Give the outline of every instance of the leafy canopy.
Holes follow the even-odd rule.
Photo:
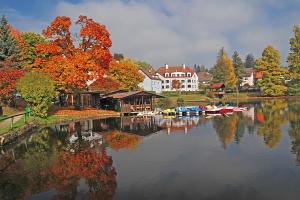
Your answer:
[[[34,63],[35,70],[46,73],[54,80],[59,90],[64,91],[70,89],[76,90],[77,89],[85,89],[87,86],[87,81],[96,79],[103,76],[107,72],[112,56],[109,49],[111,45],[110,35],[105,26],[85,16],[79,16],[79,17],[75,24],[80,27],[80,31],[76,40],[71,37],[71,18],[64,16],[57,16],[52,22],[43,32],[44,37],[47,39],[47,43],[37,45],[36,50],[38,55]]]
[[[258,80],[258,85],[261,89],[263,91],[264,95],[271,96],[277,96],[284,95],[287,91],[287,87],[286,87],[284,78],[288,72],[287,69],[280,67],[280,56],[279,51],[274,48],[273,46],[269,45],[264,50],[262,54],[262,57],[257,60],[256,63],[257,67],[257,71],[258,71],[262,72],[263,76],[262,80]]]
[[[288,65],[289,71],[291,75],[291,81],[289,84],[289,93],[292,94],[300,94],[300,28],[299,26],[295,26],[293,31],[294,33],[294,37],[290,39],[290,52],[288,56]]]
[[[35,116],[42,117],[42,118],[47,117],[47,113],[49,105],[55,94],[55,87],[54,83],[48,75],[43,73],[29,72],[24,75],[17,83],[17,89],[23,98],[25,99],[29,106],[32,114]]]

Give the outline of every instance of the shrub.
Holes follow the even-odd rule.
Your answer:
[[[44,118],[47,117],[47,113],[48,111],[49,105],[54,96],[55,92],[55,87],[54,83],[50,78],[49,76],[43,73],[37,73],[29,72],[31,73],[26,73],[24,77],[20,79],[17,83],[17,89],[21,95],[27,102],[30,108],[31,114],[35,116]]]

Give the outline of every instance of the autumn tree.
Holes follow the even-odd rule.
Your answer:
[[[58,90],[62,92],[68,90],[72,90],[77,92],[87,87],[87,81],[96,79],[106,74],[112,57],[109,49],[111,45],[110,35],[105,26],[85,16],[79,16],[78,20],[74,23],[80,27],[79,35],[75,38],[72,38],[70,29],[72,24],[70,18],[65,16],[57,16],[43,32],[43,34],[47,41],[47,43],[38,44],[36,47],[37,56],[34,62],[34,70],[47,73],[55,82]]]
[[[39,34],[31,32],[25,32],[20,34],[25,43],[21,48],[24,53],[25,58],[24,61],[25,62],[24,65],[28,67],[32,66],[37,55],[36,54],[36,47],[38,44],[42,44],[46,42],[44,37],[43,37]]]
[[[137,88],[138,84],[144,80],[144,78],[142,74],[138,72],[138,66],[136,62],[131,59],[126,58],[128,59],[125,59],[120,61],[114,60],[110,63],[108,73],[108,77],[117,82],[120,84],[121,88],[126,89],[133,89]]]
[[[6,19],[3,15],[0,22],[0,115],[3,115],[2,109],[2,105],[13,102],[13,93],[15,90],[16,81],[22,76],[23,72],[19,69],[18,64],[18,59],[20,51],[17,46],[17,42],[11,33],[10,27]]]
[[[299,26],[295,26],[293,31],[294,33],[294,37],[290,39],[290,52],[288,56],[288,63],[289,71],[291,75],[291,82],[290,80],[288,91],[289,89],[289,93],[294,95],[296,94],[300,94],[300,28]]]
[[[51,101],[54,97],[55,92],[55,88],[54,83],[47,74],[32,72],[26,74],[19,80],[17,84],[17,88],[23,98],[25,99],[29,106],[31,111],[32,115],[40,117],[47,117],[47,113],[49,105]]]
[[[225,86],[229,88],[235,88],[236,86],[237,79],[235,74],[232,62],[230,58],[227,54],[224,54],[222,58],[224,65],[225,69],[225,73],[224,82]]]
[[[284,95],[287,91],[287,86],[286,88],[284,77],[288,71],[284,68],[280,67],[280,56],[279,51],[274,48],[273,46],[269,45],[264,50],[262,54],[262,57],[260,58],[256,61],[257,69],[258,71],[262,72],[263,76],[263,78],[262,79],[258,81],[258,85],[261,89],[263,91],[264,95],[271,96],[277,96]]]
[[[223,82],[227,88],[235,88],[236,84],[236,78],[232,62],[230,58],[225,51],[223,47],[219,52],[217,59],[217,61],[212,70],[213,78],[212,82],[216,83],[221,82]]]
[[[248,68],[254,68],[255,66],[255,59],[253,55],[254,54],[249,53],[251,54],[247,54],[245,60],[245,67]]]
[[[177,91],[181,89],[181,85],[182,85],[180,80],[175,80],[177,79],[171,81],[173,82],[170,84],[172,84],[172,88],[176,90]]]

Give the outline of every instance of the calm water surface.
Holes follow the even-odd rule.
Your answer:
[[[187,199],[214,200],[218,199],[227,200],[239,199],[246,200],[275,200],[280,199],[295,200],[300,198],[300,101],[271,100],[257,103],[248,103],[248,112],[235,114],[227,116],[183,118],[141,117],[129,117],[84,121],[67,124],[62,124],[46,128],[13,146],[7,147],[1,150],[0,167],[0,199],[28,199],[32,200],[63,199],[128,199],[132,200],[153,199]]]

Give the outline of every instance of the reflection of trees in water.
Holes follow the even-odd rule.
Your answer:
[[[227,117],[217,117],[213,119],[213,126],[216,132],[219,137],[219,139],[225,149],[227,146],[227,145],[231,144],[234,138],[235,134],[237,130],[238,116],[235,114],[234,114]]]
[[[14,154],[7,153],[0,160],[0,166],[5,166],[9,164],[4,170],[0,172],[0,199],[26,199],[34,194],[45,192],[52,188],[58,192],[54,199],[75,199],[75,195],[80,195],[77,190],[82,183],[86,184],[88,189],[85,194],[91,199],[112,199],[116,188],[116,173],[112,163],[112,159],[106,153],[105,149],[100,146],[90,148],[88,143],[84,143],[80,145],[81,148],[74,154],[67,150],[65,142],[66,138],[59,133],[49,132],[49,129],[45,129],[28,139],[26,143],[18,145],[14,150]]]
[[[289,106],[289,119],[290,123],[289,134],[292,140],[292,147],[291,151],[296,155],[296,161],[300,166],[300,102],[294,101],[296,102],[290,102],[288,108]]]
[[[288,122],[287,117],[287,113],[285,109],[287,107],[287,103],[283,100],[270,100],[268,101],[262,102],[261,106],[257,111],[257,113],[261,114],[259,116],[264,120],[260,120],[261,122],[258,126],[257,134],[262,137],[265,143],[269,148],[273,148],[278,145],[282,137],[281,129],[281,125]]]
[[[142,140],[141,136],[133,135],[135,134],[130,134],[118,131],[114,131],[109,134],[105,136],[105,141],[108,143],[109,147],[115,150],[126,149],[135,149],[141,141]]]

